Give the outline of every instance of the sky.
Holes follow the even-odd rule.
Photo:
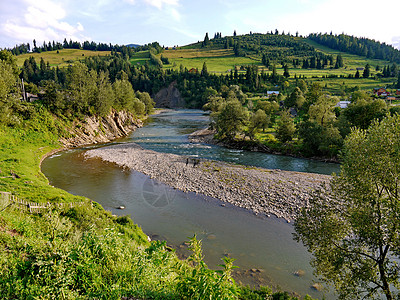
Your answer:
[[[339,34],[344,33],[360,37],[366,37],[390,44],[400,49],[400,33],[397,14],[400,10],[400,0],[249,0],[78,0],[0,0],[0,48],[11,48],[17,44],[30,43],[35,39],[38,45],[42,45],[44,41],[62,41],[66,38],[75,41],[91,41],[116,44],[145,44],[157,41],[164,46],[184,45],[203,40],[207,31],[211,39],[216,32],[221,32],[223,36],[232,36],[235,29],[237,34],[262,33],[278,30],[280,32],[305,35],[318,32]]]

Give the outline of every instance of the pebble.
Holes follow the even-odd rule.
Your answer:
[[[272,215],[285,219],[288,223],[292,222],[299,211],[308,204],[312,191],[319,189],[330,182],[331,176],[326,175],[257,168],[252,168],[221,162],[201,159],[199,164],[194,167],[190,157],[147,150],[134,143],[129,143],[88,150],[85,154],[86,158],[98,157],[102,159],[139,172],[182,191],[205,195],[250,210],[257,215],[262,214],[268,217]],[[189,157],[189,162],[186,166],[186,161]],[[185,172],[185,176],[179,176]]]

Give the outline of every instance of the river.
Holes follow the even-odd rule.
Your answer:
[[[106,209],[116,214],[129,214],[137,224],[141,226],[144,232],[153,238],[165,240],[177,250],[178,254],[184,256],[188,254],[184,242],[195,233],[202,240],[206,263],[212,268],[216,268],[225,254],[236,259],[235,264],[240,267],[235,277],[241,283],[255,285],[270,285],[302,295],[308,294],[314,297],[322,298],[323,294],[311,288],[314,280],[309,262],[310,256],[302,245],[292,240],[293,226],[280,219],[274,218],[261,218],[245,210],[223,204],[217,200],[200,195],[178,191],[137,172],[126,170],[98,159],[85,160],[83,153],[90,147],[62,152],[45,159],[42,165],[42,170],[52,184],[73,194],[86,196],[98,202]],[[202,111],[190,110],[164,111],[148,119],[144,127],[137,130],[128,137],[114,142],[121,143],[136,142],[145,148],[157,151],[231,162],[268,168],[327,174],[340,170],[338,165],[296,158],[230,149],[213,145],[193,144],[188,141],[188,134],[207,126],[208,118]],[[300,270],[305,274],[295,277],[294,273]],[[122,211],[115,208],[121,205],[127,208]],[[326,298],[333,298],[332,294],[325,294]]]

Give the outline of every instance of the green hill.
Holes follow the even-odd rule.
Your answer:
[[[59,50],[49,51],[38,53],[29,53],[16,56],[17,66],[22,67],[25,60],[33,56],[38,63],[42,57],[46,63],[49,62],[50,66],[55,66],[62,67],[67,66],[72,63],[84,59],[85,57],[100,56],[106,56],[111,54],[111,51],[96,51],[77,49],[61,49]]]
[[[275,65],[277,73],[283,75],[284,70],[283,66],[287,65],[289,69],[289,81],[297,78],[304,77],[312,81],[323,81],[331,91],[338,91],[345,80],[345,84],[351,86],[358,86],[362,89],[371,89],[378,86],[387,86],[394,82],[393,78],[381,78],[381,69],[386,66],[394,64],[387,60],[369,58],[329,48],[307,38],[283,35],[267,34],[249,34],[240,36],[231,36],[212,39],[205,45],[204,41],[192,44],[176,49],[166,49],[161,56],[168,58],[169,62],[164,68],[178,70],[183,66],[189,70],[193,68],[201,71],[205,61],[209,73],[222,74],[228,74],[236,68],[243,71],[247,65],[256,65],[260,72],[272,72],[272,66]],[[369,79],[359,78],[354,78],[358,69],[361,77],[364,68],[368,63],[371,67],[371,73]],[[321,60],[322,67],[317,68],[317,62],[314,67],[303,68],[304,61]],[[342,56],[344,67],[335,68],[335,63],[338,55]],[[263,61],[263,55],[267,60],[267,67]]]

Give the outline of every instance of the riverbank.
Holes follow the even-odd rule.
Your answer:
[[[291,152],[287,152],[283,153],[272,149],[266,145],[256,141],[244,140],[240,140],[236,139],[232,141],[223,140],[215,139],[216,131],[205,128],[192,133],[188,136],[189,140],[193,143],[201,143],[208,144],[217,145],[232,149],[244,150],[257,152],[261,152],[271,154],[288,156],[300,158],[305,158],[323,162],[340,164],[339,159],[335,157],[331,158],[323,157],[304,157],[298,153],[296,155]]]
[[[200,160],[178,155],[162,153],[144,149],[138,145],[133,144],[123,144],[100,148],[87,151],[85,155],[87,159],[98,157],[106,161],[112,162],[124,167],[140,172],[182,191],[200,193],[249,210],[258,215],[273,215],[291,222],[302,207],[307,206],[313,190],[324,189],[332,177],[325,175],[276,170],[272,170],[236,165],[220,162],[205,160]]]

